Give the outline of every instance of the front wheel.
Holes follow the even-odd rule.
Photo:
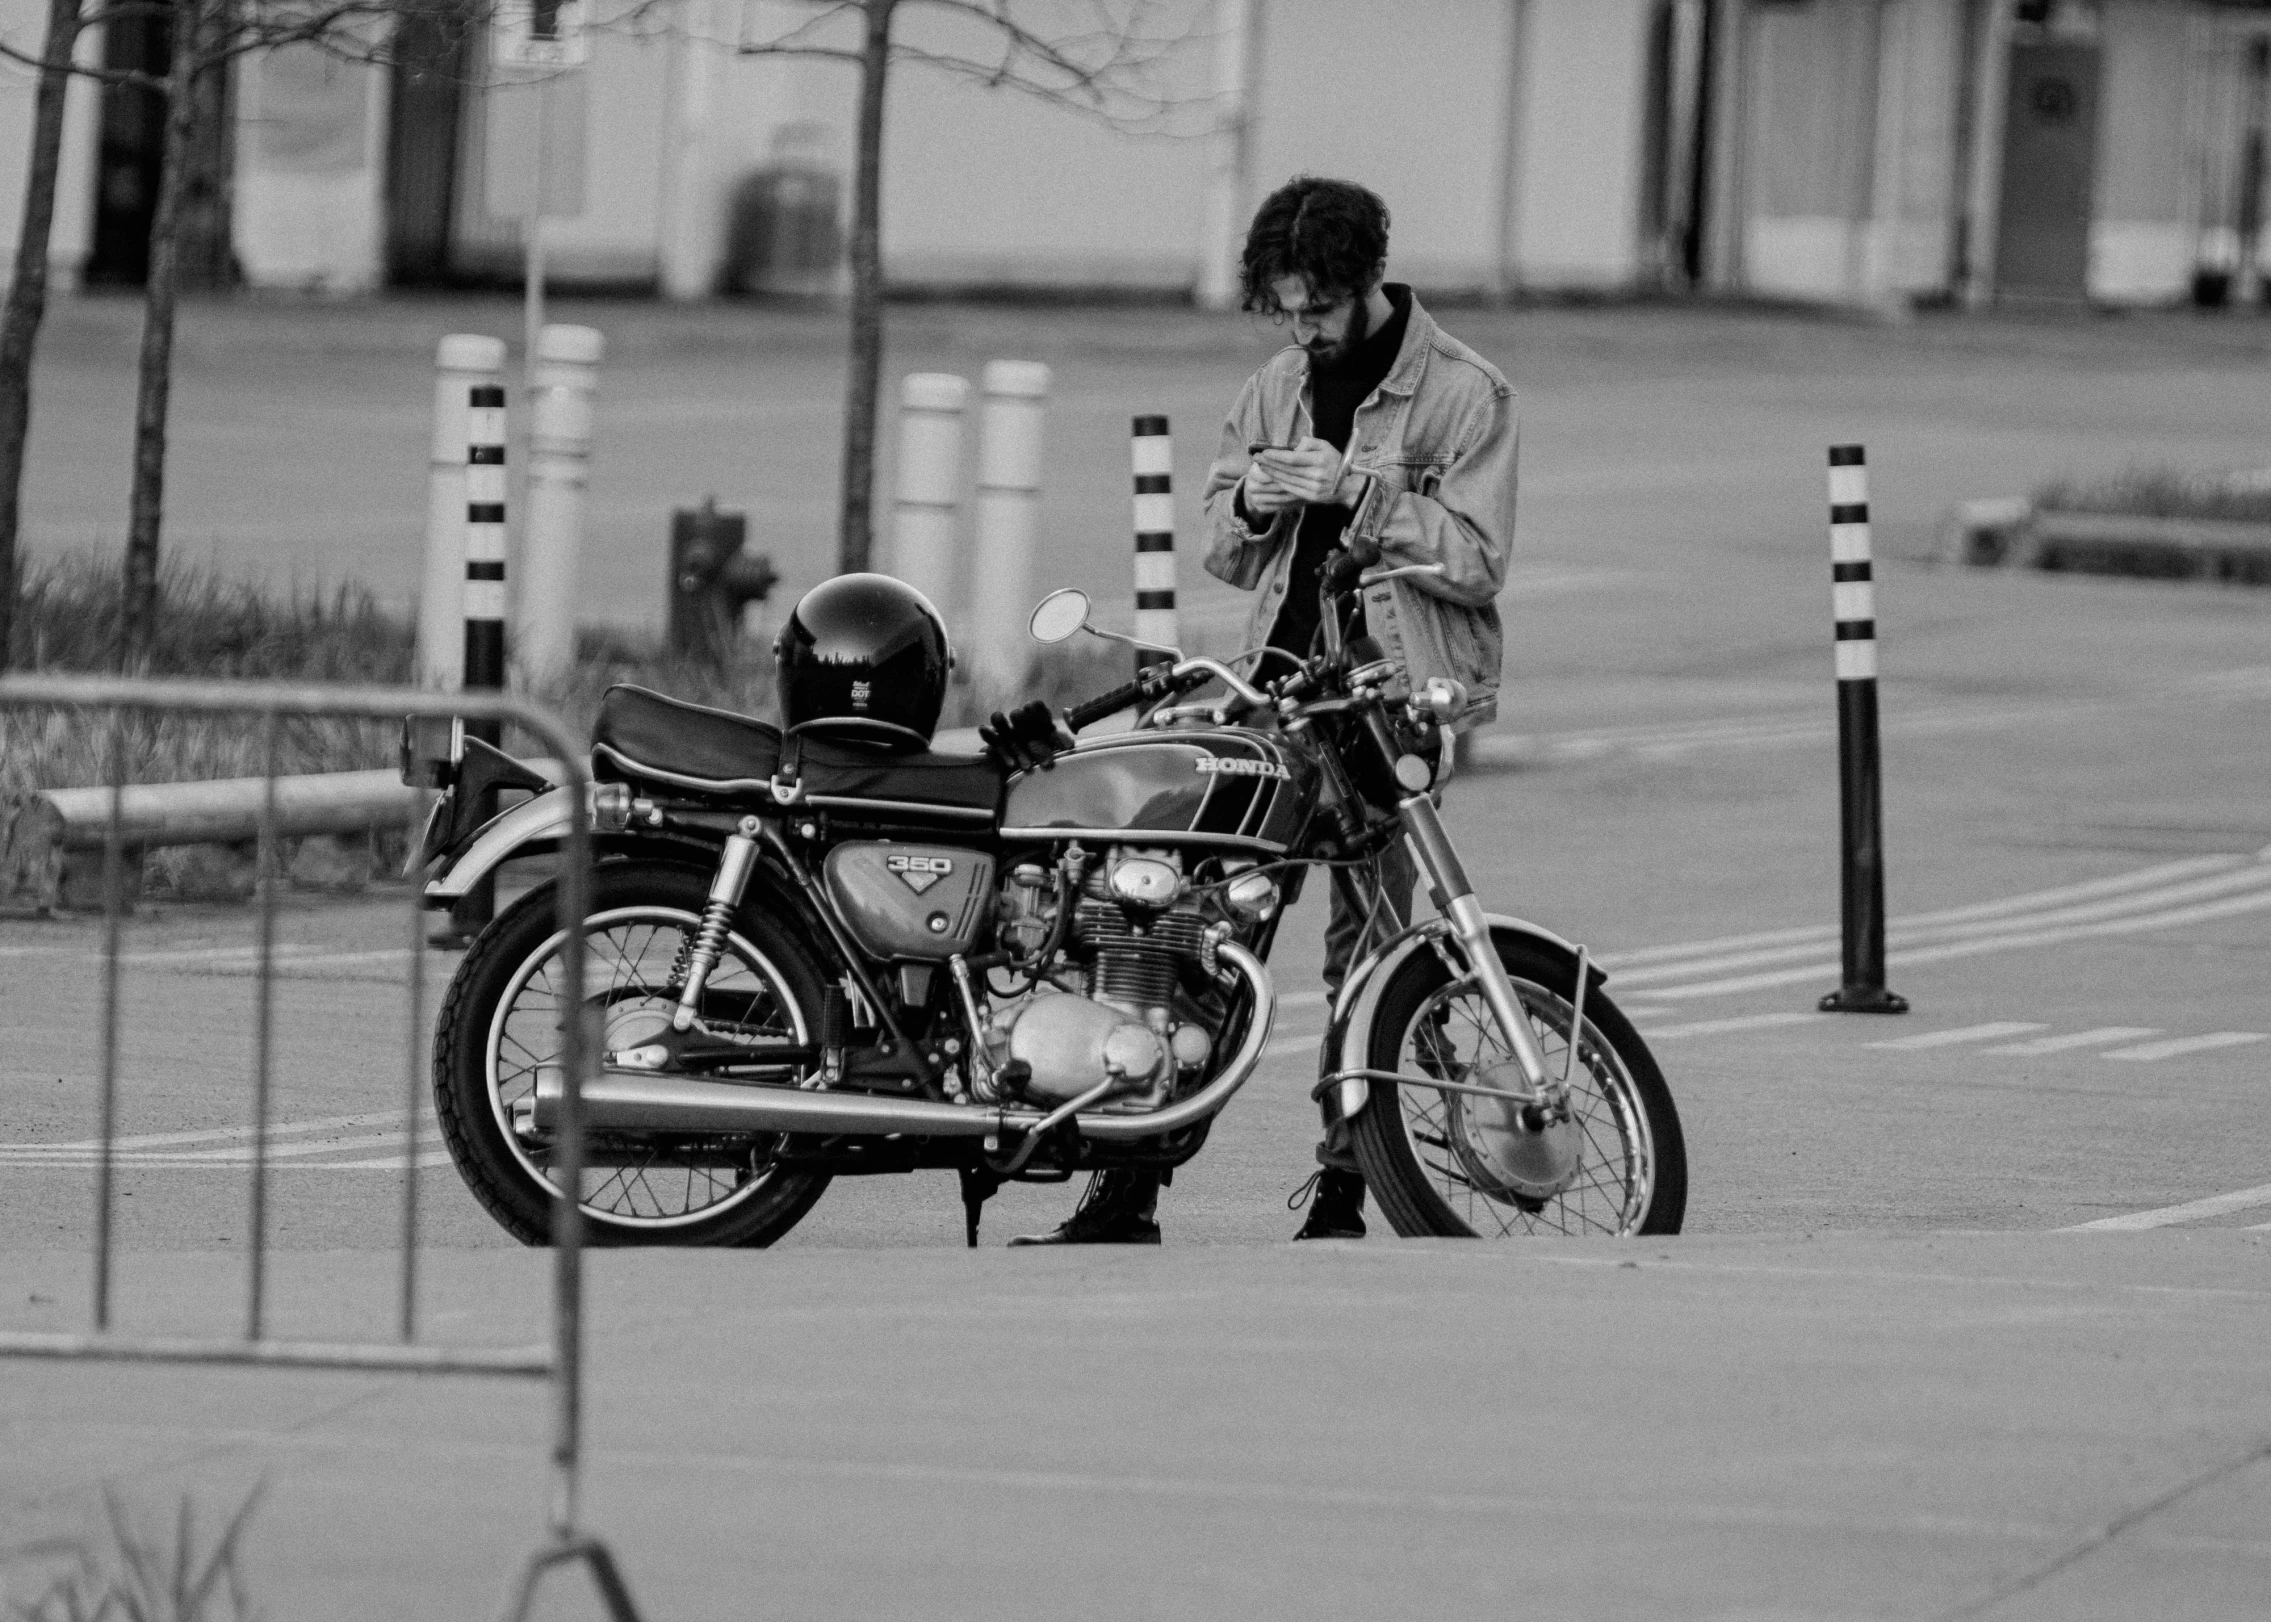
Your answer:
[[[550,1241],[553,1201],[561,1192],[549,1142],[516,1129],[514,1106],[533,1092],[539,1067],[559,1063],[561,1018],[569,1000],[552,882],[526,894],[480,934],[450,985],[436,1029],[433,1087],[442,1135],[467,1186],[506,1230],[530,1245]],[[588,1243],[766,1246],[793,1227],[825,1191],[826,1174],[789,1171],[770,1163],[776,1138],[614,1134],[589,1140],[580,1193]],[[602,863],[593,874],[582,997],[608,1050],[656,1038],[668,1029],[708,890],[704,874],[662,862]],[[748,1036],[807,1043],[816,1036],[823,990],[819,971],[801,940],[765,913],[746,907],[736,920],[702,998],[703,1018]]]
[[[1684,1142],[1671,1094],[1652,1056],[1622,1013],[1588,984],[1566,1119],[1529,1131],[1512,1108],[1485,1097],[1409,1083],[1372,1082],[1370,1099],[1352,1122],[1353,1149],[1383,1214],[1402,1236],[1637,1235],[1679,1232],[1687,1193]],[[1366,1050],[1368,1068],[1509,1091],[1526,1089],[1519,1069],[1474,980],[1454,976],[1441,953],[1423,950],[1409,954],[1382,989]],[[1493,940],[1555,1079],[1568,1063],[1575,963],[1530,937],[1500,929]]]

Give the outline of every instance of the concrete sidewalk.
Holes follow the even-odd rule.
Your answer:
[[[647,1617],[1387,1617],[1502,1613],[1572,1617],[2262,1617],[2271,1587],[2271,1233],[2222,1230],[2141,1234],[1682,1239],[1611,1246],[1405,1242],[1071,1254],[942,1250],[599,1254],[592,1259],[587,1520],[617,1551]],[[87,1528],[103,1481],[156,1515],[189,1489],[212,1516],[267,1477],[248,1565],[256,1597],[274,1618],[455,1617],[489,1612],[541,1527],[548,1409],[540,1387],[497,1382],[9,1362],[0,1385],[0,1543]],[[547,1257],[525,1252],[425,1256],[430,1335],[514,1343],[542,1330]],[[241,1259],[146,1252],[122,1259],[122,1328],[227,1331],[243,1294]],[[383,1256],[282,1254],[273,1333],[382,1333],[392,1277]],[[85,1323],[85,1257],[21,1252],[0,1257],[11,1326],[67,1329]],[[587,1591],[561,1578],[542,1615],[596,1615]]]

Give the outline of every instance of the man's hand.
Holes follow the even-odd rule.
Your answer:
[[[978,728],[980,739],[999,764],[1009,771],[1031,770],[1042,766],[1076,741],[1056,713],[1042,701],[1032,701],[1010,712],[995,712],[987,723]]]
[[[1344,472],[1344,454],[1324,439],[1311,435],[1289,449],[1267,448],[1258,452],[1247,482],[1247,505],[1258,510],[1273,512],[1296,504],[1323,505],[1342,504],[1352,499],[1361,488],[1362,475]]]

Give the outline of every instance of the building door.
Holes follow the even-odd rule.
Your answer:
[[[139,286],[147,279],[150,235],[159,189],[166,120],[164,95],[145,84],[113,81],[101,91],[93,244],[83,279],[90,284]],[[140,73],[162,80],[171,71],[171,19],[150,8],[123,7],[104,24],[103,64],[109,70]]]
[[[405,9],[396,26],[386,181],[387,275],[391,285],[431,285],[445,282],[453,270],[451,252],[461,108],[469,75],[469,30],[461,16],[438,8]]]
[[[1995,276],[1998,293],[2080,299],[2086,295],[2096,147],[2100,52],[2093,42],[2015,43],[2012,50],[2006,118]]]

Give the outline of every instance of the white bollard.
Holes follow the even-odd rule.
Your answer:
[[[483,335],[455,334],[443,337],[438,347],[429,482],[429,508],[417,630],[416,682],[421,686],[452,691],[462,687],[466,501],[465,488],[469,391],[473,386],[500,382],[505,360],[504,341]]]
[[[603,334],[589,327],[552,323],[541,330],[532,377],[528,481],[523,536],[517,571],[514,660],[519,681],[525,688],[545,689],[563,681],[575,665],[578,568],[583,542],[596,368],[603,352]]]
[[[1180,648],[1176,596],[1175,523],[1172,483],[1173,455],[1168,418],[1160,414],[1134,417],[1132,431],[1135,622],[1134,636],[1154,649]],[[1165,661],[1166,654],[1144,651],[1137,654],[1138,667]]]
[[[1046,364],[996,359],[984,369],[976,545],[970,573],[972,584],[968,639],[965,643],[980,704],[991,704],[1017,694],[1032,668],[1032,648],[1026,625],[1032,606],[1032,561],[1042,469],[1043,422],[1050,377]]]
[[[970,386],[965,378],[951,374],[920,373],[904,378],[891,572],[927,597],[953,629],[961,600],[972,595],[958,589],[955,554],[963,421]]]

